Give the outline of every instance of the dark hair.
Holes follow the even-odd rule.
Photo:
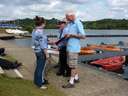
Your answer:
[[[41,26],[44,22],[45,25],[45,19],[42,17],[40,17],[36,16],[34,20],[35,21],[35,25],[37,26]]]

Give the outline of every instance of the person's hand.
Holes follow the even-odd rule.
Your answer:
[[[47,53],[45,53],[46,57],[47,60],[49,58],[49,54]]]
[[[48,44],[53,45],[55,45],[56,41],[49,41]]]

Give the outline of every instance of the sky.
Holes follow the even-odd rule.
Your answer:
[[[15,19],[30,18],[34,18],[34,16],[39,15],[37,16],[42,16],[48,19],[55,18],[60,19],[64,18],[66,12],[70,10],[74,10],[76,13],[77,17],[83,20],[87,21],[91,21],[103,19],[107,18],[120,19],[128,19],[128,0],[0,0],[0,20],[5,19]]]

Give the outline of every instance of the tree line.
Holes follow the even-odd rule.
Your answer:
[[[85,29],[128,29],[128,19],[101,19],[103,20],[91,21],[82,21],[83,24]],[[34,20],[29,18],[25,18],[27,19],[18,19],[12,22],[13,23],[15,22],[16,25],[22,27],[23,30],[28,30],[26,31],[32,32],[32,30],[34,27]],[[60,20],[53,18],[51,19],[46,19],[46,27],[44,28],[49,29],[54,29],[58,28],[56,26],[58,21]],[[8,23],[7,21],[6,23]]]
[[[128,29],[128,20],[124,19],[105,19],[101,20],[95,21],[90,21],[84,22],[84,24],[85,28],[90,29]]]

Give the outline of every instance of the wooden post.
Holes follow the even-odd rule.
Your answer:
[[[16,69],[14,69],[14,71],[17,75],[18,77],[23,78],[23,75]]]

